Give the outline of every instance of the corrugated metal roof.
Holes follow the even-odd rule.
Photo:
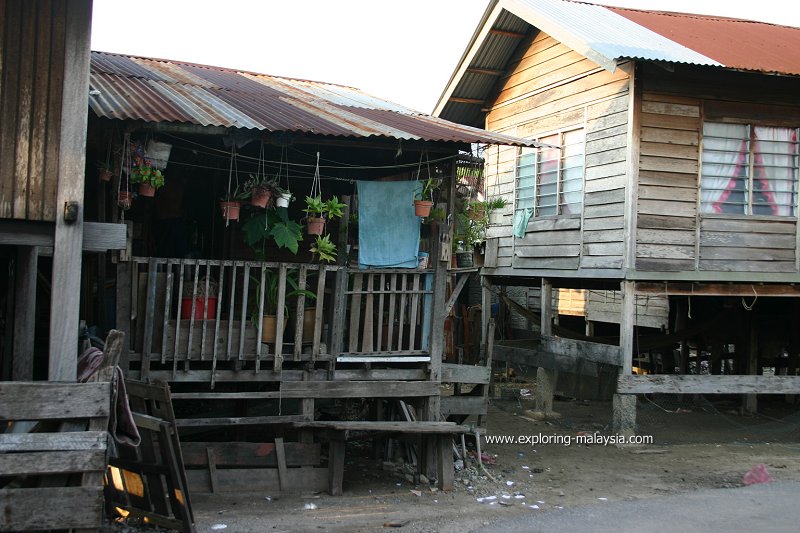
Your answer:
[[[658,11],[649,11],[612,7],[607,9],[653,31],[715,60],[726,67],[740,69],[774,73],[800,75],[800,28],[791,27],[761,22],[722,17]]]
[[[559,0],[516,0],[508,3],[511,12],[583,55],[610,70],[614,70],[618,58],[637,58],[641,59],[714,66],[720,66],[719,62],[653,31],[612,11],[606,7],[587,3]]]
[[[516,23],[527,26],[528,32],[543,31],[603,67],[613,71],[619,59],[628,58],[750,70],[791,75],[800,74],[800,29],[763,23],[718,17],[609,7],[571,0],[491,0],[467,48],[434,110],[434,115],[465,124],[478,125],[484,118],[479,105],[468,105],[450,98],[481,100],[490,96],[492,89],[480,85],[478,75],[469,72],[479,65],[486,69],[505,70],[520,39],[499,39],[488,30]]]
[[[342,137],[386,137],[392,139],[516,145],[532,145],[529,141],[449,122],[364,93],[354,88],[320,82],[292,79],[195,64],[98,52],[92,52],[90,87],[99,93],[89,97],[90,109],[102,118],[185,123],[207,126],[293,132]]]

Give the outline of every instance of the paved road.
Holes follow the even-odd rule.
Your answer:
[[[477,531],[488,533],[504,532],[547,533],[565,532],[574,533],[590,532],[595,533],[678,533],[684,532],[723,533],[796,533],[800,531],[800,483],[773,483],[732,489],[714,489],[654,499],[606,503],[553,511],[496,522]]]

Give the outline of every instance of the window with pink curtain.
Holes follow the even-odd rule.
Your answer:
[[[703,142],[701,188],[701,213],[790,216],[795,215],[798,172],[798,149],[797,128],[792,128],[726,123],[705,122],[703,126]]]

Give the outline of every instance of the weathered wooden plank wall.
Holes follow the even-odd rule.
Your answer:
[[[61,131],[62,97],[66,33],[65,21],[67,4],[57,0],[0,0],[0,125],[0,218],[53,221],[57,212],[56,199]]]
[[[498,239],[496,268],[539,269],[617,269],[622,267],[626,161],[625,156],[628,116],[629,75],[623,67],[612,74],[542,32],[521,45],[500,85],[486,121],[487,129],[528,137],[536,137],[565,128],[585,126],[586,140],[584,202],[582,215],[571,217],[531,219],[524,239],[512,238],[513,207],[517,148],[501,148],[487,153],[487,192],[490,197],[501,195],[509,200],[502,223],[491,227],[487,236]]]
[[[778,273],[797,272],[797,217],[741,216],[698,213],[698,199],[703,120],[758,122],[770,125],[800,126],[800,84],[795,80],[729,72],[710,73],[689,67],[682,67],[672,73],[643,64],[642,77],[644,89],[641,101],[641,121],[636,243],[636,269],[640,271],[697,271]]]

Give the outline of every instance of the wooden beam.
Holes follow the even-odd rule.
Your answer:
[[[753,283],[749,284],[739,283],[691,283],[669,282],[660,283],[654,282],[637,282],[636,289],[638,294],[669,296],[731,296],[748,298],[753,297],[800,297],[800,284],[773,284]]]
[[[552,285],[549,279],[542,278],[541,283],[541,291],[540,295],[541,309],[541,313],[540,334],[543,336],[548,336],[552,335],[553,319],[552,296]]]
[[[53,381],[75,381],[77,372],[76,357],[78,334],[83,233],[84,184],[87,123],[86,100],[89,88],[90,35],[92,0],[78,0],[67,3],[66,16],[66,41],[63,61],[66,66],[63,79],[61,128],[60,137],[53,262],[52,273],[52,284],[57,290],[52,291],[50,326],[48,378]],[[69,204],[76,204],[78,211],[73,222],[62,211]]]
[[[448,100],[451,102],[478,105],[484,105],[486,100],[480,99],[467,98],[457,97],[450,97]]]
[[[523,39],[529,36],[525,33],[513,32],[499,29],[495,28],[491,28],[489,31],[490,34],[519,39]]]
[[[622,358],[621,373],[626,375],[632,373],[632,365],[634,344],[635,284],[634,282],[625,281],[621,283],[622,301],[622,305],[620,321],[620,349]]]
[[[800,376],[727,375],[629,375],[618,377],[617,391],[622,394],[648,394],[652,393],[667,394],[800,394]]]
[[[36,293],[38,250],[36,246],[20,246],[17,251],[15,279],[15,293],[14,300],[15,310],[13,320],[14,324],[12,366],[12,381],[33,381]]]
[[[490,76],[502,76],[505,72],[501,70],[486,69],[480,68],[467,68],[466,71],[468,73],[485,75]]]
[[[609,365],[622,366],[624,359],[620,347],[606,344],[557,337],[543,336],[540,341],[541,350],[553,354],[562,355]]]
[[[489,384],[490,372],[489,367],[483,366],[461,365],[442,363],[442,382],[474,384]]]
[[[453,307],[462,290],[471,275],[466,273],[460,275],[456,284],[450,296],[445,304],[444,313],[446,316]]]

